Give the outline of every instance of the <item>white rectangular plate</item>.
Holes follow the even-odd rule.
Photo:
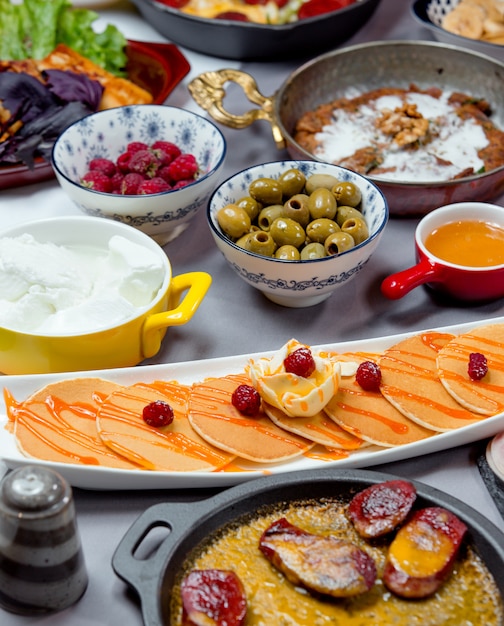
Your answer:
[[[363,468],[425,455],[491,437],[504,430],[504,412],[453,431],[442,433],[421,441],[392,448],[367,447],[352,453],[348,458],[332,461],[321,461],[302,456],[288,462],[267,465],[244,462],[242,472],[170,472],[139,470],[123,470],[83,465],[47,462],[25,457],[18,450],[13,435],[6,430],[7,418],[3,395],[0,401],[0,457],[10,469],[29,463],[45,465],[54,469],[66,478],[72,486],[86,489],[101,490],[169,489],[186,488],[226,487],[266,475],[326,467],[353,468]],[[249,359],[269,355],[273,352],[253,354],[198,361],[130,368],[53,374],[17,376],[5,376],[0,380],[19,402],[50,382],[80,376],[98,376],[125,385],[162,379],[179,381],[185,385],[200,381],[210,376],[221,376],[242,371]],[[404,338],[417,334],[422,331],[414,331],[380,338],[330,344],[323,347],[340,352],[354,351],[381,352]],[[484,324],[504,323],[504,316],[475,323],[468,323],[427,330],[436,330],[458,334]]]

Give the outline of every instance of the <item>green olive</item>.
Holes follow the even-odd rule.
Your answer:
[[[360,204],[362,197],[361,191],[356,184],[350,181],[342,181],[332,187],[332,192],[335,196],[336,200],[339,205],[347,205],[352,207],[356,207]]]
[[[289,245],[299,248],[304,243],[306,238],[305,231],[299,223],[290,218],[279,217],[271,224],[270,233],[278,246]]]
[[[315,242],[311,242],[306,245],[301,251],[301,260],[311,260],[326,257],[327,255],[324,245],[321,243]]]
[[[335,197],[330,190],[324,187],[320,187],[312,192],[309,197],[308,207],[310,215],[312,219],[325,218],[334,219],[336,214],[337,208],[336,198]]]
[[[362,213],[358,209],[345,205],[337,206],[336,221],[340,227],[347,219],[354,218],[362,218]]]
[[[242,248],[247,249],[247,242],[249,238],[252,234],[252,232],[249,232],[243,235],[235,241],[236,245]]]
[[[327,218],[318,218],[318,219],[311,221],[306,228],[306,235],[311,242],[316,242],[323,243],[330,234],[340,231],[340,228],[336,222]]]
[[[271,224],[279,217],[283,216],[284,208],[283,204],[276,204],[265,207],[261,210],[257,219],[257,224],[261,230],[267,231],[270,230]]]
[[[251,221],[255,220],[263,206],[256,200],[250,196],[246,196],[242,198],[235,202],[236,205],[244,209],[248,214],[251,220]]]
[[[274,255],[277,245],[269,232],[260,230],[249,233],[249,234],[244,247],[249,251],[264,256],[270,257]]]
[[[306,227],[310,220],[309,201],[309,196],[300,193],[294,195],[285,202],[283,216],[293,219],[301,224],[301,226]]]
[[[274,256],[278,259],[287,261],[291,261],[300,260],[300,254],[299,250],[295,247],[291,245],[283,245],[276,249]]]
[[[349,233],[337,232],[332,234],[325,240],[324,245],[327,255],[331,256],[340,254],[354,247],[355,243],[352,237]]]
[[[339,181],[336,177],[328,174],[313,174],[307,178],[305,185],[306,194],[310,195],[315,189],[323,187],[331,190]]]
[[[264,205],[281,204],[283,199],[282,188],[280,182],[272,178],[262,177],[251,182],[249,186],[249,194],[256,200]]]
[[[251,227],[251,221],[249,216],[246,211],[235,204],[229,204],[218,210],[217,215],[216,215],[218,224],[224,232],[226,234],[233,239],[237,239],[249,231]]]
[[[360,216],[361,217],[353,217],[346,220],[341,226],[341,231],[350,234],[353,238],[356,245],[357,245],[368,239],[369,235],[369,231],[366,223],[364,219]]]
[[[299,169],[293,168],[283,173],[278,179],[281,186],[284,197],[290,197],[303,191],[306,180],[305,176]]]

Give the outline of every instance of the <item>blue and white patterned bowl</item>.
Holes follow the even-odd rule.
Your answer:
[[[56,141],[52,155],[52,165],[59,183],[76,205],[86,214],[120,221],[144,232],[163,245],[180,234],[208,199],[211,193],[219,183],[226,155],[226,141],[219,129],[210,121],[196,114],[179,108],[161,105],[133,105],[101,111],[90,115],[69,126]],[[106,158],[116,161],[118,156],[125,151],[128,143],[138,141],[151,144],[158,140],[172,141],[184,152],[194,154],[202,171],[196,181],[183,188],[162,193],[149,195],[120,195],[100,192],[81,186],[78,181],[85,173],[91,160],[98,157]]]
[[[378,244],[388,221],[389,211],[385,197],[376,185],[361,175],[340,166],[318,162],[290,160],[263,164],[246,169],[234,175],[220,185],[211,196],[207,211],[207,217],[212,235],[218,247],[233,270],[247,283],[260,291],[273,302],[288,307],[304,307],[316,305],[330,297],[334,291],[356,277],[367,263]],[[217,222],[216,215],[220,208],[249,194],[248,189],[251,182],[262,177],[277,178],[289,168],[299,168],[307,177],[313,174],[329,174],[342,181],[353,181],[362,191],[361,209],[370,233],[368,240],[343,253],[318,259],[298,261],[286,261],[251,253],[237,245],[223,233]]]

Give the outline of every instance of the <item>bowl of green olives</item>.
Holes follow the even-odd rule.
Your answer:
[[[207,210],[207,217],[211,233],[217,246],[230,266],[239,277],[277,304],[289,307],[306,307],[316,305],[330,297],[339,287],[354,279],[368,262],[377,246],[388,222],[389,212],[387,201],[378,187],[363,176],[340,166],[313,161],[288,160],[257,165],[235,174],[220,185],[211,195]]]

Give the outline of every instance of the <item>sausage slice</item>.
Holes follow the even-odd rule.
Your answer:
[[[376,566],[374,560],[363,550],[349,541],[342,540],[332,536],[323,536],[312,534],[292,524],[285,518],[281,518],[268,527],[260,538],[259,547],[264,556],[294,584],[304,587],[310,591],[341,598],[357,595],[368,591],[376,581]]]
[[[182,607],[183,611],[182,622],[183,626],[243,626],[246,616],[247,606],[244,588],[239,578],[233,571],[214,569],[206,570],[192,570],[183,580],[181,585]]]
[[[371,538],[382,536],[394,530],[406,519],[416,499],[416,489],[409,481],[398,479],[376,484],[366,488],[356,494],[350,502],[346,513],[357,531],[362,537]]]
[[[458,552],[467,529],[466,525],[452,513],[441,507],[428,507],[415,512],[411,518],[399,531],[389,547],[383,579],[384,583],[389,590],[404,598],[424,598],[436,592],[451,573]]]

